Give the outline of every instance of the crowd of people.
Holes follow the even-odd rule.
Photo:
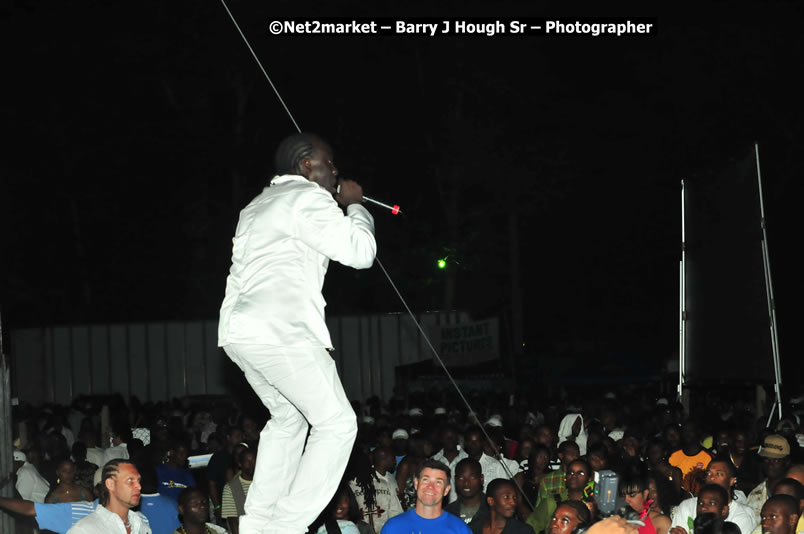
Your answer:
[[[338,490],[309,529],[310,533],[392,534],[398,532],[443,532],[565,534],[587,528],[606,516],[620,516],[638,526],[639,534],[790,534],[804,530],[801,513],[804,508],[804,433],[794,406],[788,417],[767,427],[765,414],[752,413],[749,404],[711,400],[690,416],[680,404],[664,398],[652,398],[648,389],[627,389],[555,403],[512,402],[508,395],[479,394],[472,397],[478,413],[463,408],[447,395],[429,394],[353,403],[359,431]],[[105,400],[111,424],[108,432],[102,433],[100,402],[80,398],[70,406],[18,407],[14,414],[17,437],[12,477],[18,498],[0,498],[0,508],[21,518],[30,518],[41,532],[82,533],[111,532],[109,522],[119,517],[129,533],[161,533],[228,532],[236,534],[257,463],[261,427],[270,415],[246,413],[230,400],[219,400],[206,406],[183,402],[147,404]]]

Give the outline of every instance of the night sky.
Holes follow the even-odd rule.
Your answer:
[[[304,2],[231,1],[229,5],[300,126],[331,141],[342,175],[359,180],[368,196],[401,205],[407,215],[396,217],[375,208],[379,256],[414,311],[457,309],[510,321],[512,291],[522,294],[526,348],[530,355],[557,350],[623,351],[663,360],[677,353],[681,178],[705,177],[746,156],[759,141],[783,365],[794,374],[801,354],[800,216],[802,133],[803,7],[791,2],[725,3],[671,13],[642,3],[608,9],[535,3],[444,2],[416,10],[409,3],[330,2],[324,10]],[[5,139],[0,160],[2,235],[0,303],[4,327],[215,318],[222,298],[238,211],[268,182],[275,145],[295,129],[218,1],[124,2],[32,0],[0,3],[0,36],[4,52],[0,117]],[[517,36],[271,36],[267,23],[286,16],[394,18],[435,17],[656,17],[658,35],[637,37]],[[356,271],[333,265],[324,288],[330,314],[389,312],[404,309],[380,270]],[[512,290],[512,250],[520,254],[520,289]],[[448,270],[436,270],[436,258],[449,256]]]

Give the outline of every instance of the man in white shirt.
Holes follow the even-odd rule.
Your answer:
[[[112,435],[112,447],[105,449],[103,463],[98,467],[101,468],[109,462],[116,459],[129,459],[129,453],[127,447],[127,443],[131,436],[131,431],[126,422],[118,422],[113,424]]]
[[[241,532],[303,533],[330,500],[343,474],[357,430],[356,416],[344,392],[333,360],[328,352],[333,347],[325,321],[321,289],[330,259],[358,269],[371,267],[376,254],[373,218],[361,205],[363,188],[348,179],[339,184],[331,147],[317,136],[299,133],[284,140],[276,151],[276,175],[265,189],[242,210],[233,242],[232,264],[220,313],[218,344],[241,369],[263,403],[270,409],[271,418],[261,433],[255,474],[240,522]],[[309,422],[312,428],[306,447],[304,442]],[[346,205],[346,216],[337,205]]]
[[[138,513],[131,510],[139,504],[141,492],[140,475],[135,466],[126,460],[119,459],[109,462],[104,466],[101,478],[101,488],[100,505],[90,514],[76,523],[67,534],[151,534],[151,529]]]
[[[38,503],[44,503],[45,498],[49,492],[50,488],[47,480],[43,478],[34,465],[28,463],[25,453],[15,450],[13,454],[14,465],[17,479],[15,486],[22,499],[32,501]]]
[[[454,502],[457,498],[455,480],[457,464],[463,459],[468,457],[467,453],[458,445],[458,431],[453,427],[448,425],[443,428],[441,435],[441,442],[444,447],[431,457],[434,460],[441,461],[449,467],[451,475],[450,485],[451,489],[447,500],[447,504]]]
[[[502,442],[502,432],[496,432],[497,436],[491,436],[495,441],[495,446],[499,449],[495,452],[491,445],[486,439],[480,427],[470,427],[465,433],[464,448],[469,457],[475,459],[480,463],[484,480],[484,494],[489,482],[500,477],[509,481],[521,471],[518,462],[503,457],[499,450]],[[493,431],[493,427],[487,427],[487,432]]]
[[[711,482],[699,490],[698,497],[693,497],[686,499],[680,503],[673,513],[670,534],[693,534],[692,526],[697,515],[702,512],[701,507],[705,505],[704,490],[713,490],[714,486],[722,490],[722,504],[723,520],[734,523],[739,528],[742,534],[751,534],[759,523],[759,519],[748,506],[738,503],[731,498],[727,489],[717,482]],[[709,509],[703,511],[709,512]]]
[[[487,455],[484,451],[479,461],[485,479],[484,484],[484,492],[487,490],[489,477],[493,480],[499,478],[510,480],[520,473],[520,469],[518,464],[515,460],[507,459],[500,454],[496,457]]]
[[[86,446],[87,451],[86,460],[96,465],[97,465],[100,470],[105,464],[104,459],[104,449],[97,447],[97,441],[94,432],[86,431],[79,434],[79,441],[82,441]]]

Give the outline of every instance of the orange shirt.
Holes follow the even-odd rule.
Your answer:
[[[701,448],[701,451],[693,456],[688,456],[684,454],[683,450],[679,450],[670,455],[668,462],[671,466],[677,467],[681,470],[683,477],[682,485],[684,489],[696,495],[700,484],[705,481],[705,471],[711,460],[712,456],[705,450]]]

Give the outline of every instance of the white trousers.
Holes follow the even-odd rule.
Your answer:
[[[303,534],[332,498],[344,472],[357,432],[356,416],[345,394],[333,359],[324,348],[286,348],[263,345],[229,344],[223,349],[244,373],[247,380],[271,414],[271,418],[261,432],[254,477],[245,502],[245,515],[239,518],[240,534]],[[310,436],[302,455],[309,423],[311,427]]]

